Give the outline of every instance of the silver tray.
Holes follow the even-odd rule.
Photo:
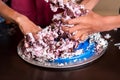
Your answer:
[[[59,69],[63,69],[72,68],[85,66],[85,65],[90,63],[96,60],[102,56],[105,52],[107,48],[107,47],[98,52],[97,52],[91,57],[87,59],[80,61],[78,61],[73,63],[69,63],[62,65],[64,64],[59,64],[47,62],[41,62],[31,59],[29,59],[23,56],[23,51],[22,50],[23,44],[23,40],[21,41],[20,42],[17,47],[18,55],[25,61],[36,66],[41,67],[48,68]]]

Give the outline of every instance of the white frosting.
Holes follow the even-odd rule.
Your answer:
[[[71,27],[75,26],[73,25],[66,24],[62,22],[62,19],[66,20],[69,19],[85,15],[88,11],[85,9],[83,5],[79,5],[75,4],[75,0],[68,0],[70,1],[64,4],[64,1],[62,0],[46,0],[46,2],[50,2],[49,1],[53,4],[49,4],[51,5],[51,10],[55,11],[56,12],[58,8],[63,8],[65,11],[59,14],[54,15],[53,20],[52,18],[53,22],[52,24],[48,26],[40,32],[39,32],[35,35],[35,39],[32,34],[33,33],[28,33],[25,37],[24,44],[25,42],[24,46],[25,50],[24,51],[24,55],[28,57],[39,61],[44,60],[42,61],[54,60],[58,58],[64,58],[71,57],[75,55],[78,55],[83,54],[84,49],[80,49],[76,51],[73,50],[76,48],[77,48],[78,44],[83,41],[77,41],[70,39],[70,35],[71,36],[77,33],[77,31],[72,34],[65,32],[61,29],[61,25],[62,27],[63,25],[67,27]],[[107,41],[104,40],[99,33],[96,33],[89,36],[90,40],[90,43],[95,42],[97,43],[97,49],[98,51],[101,47],[103,48],[107,46]]]

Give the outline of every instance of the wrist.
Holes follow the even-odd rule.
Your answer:
[[[19,24],[25,22],[23,20],[29,19],[27,17],[21,14],[17,13],[14,17],[13,19],[15,23],[18,23],[16,24],[21,25]]]
[[[103,18],[104,26],[108,29],[106,30],[111,30],[117,28],[119,28],[120,26],[120,16],[107,16]]]
[[[7,16],[7,18],[5,15],[5,18],[3,14],[3,16],[5,19],[11,23],[12,22],[13,23],[17,23],[18,24],[21,19],[23,16],[23,15],[17,12],[13,11],[14,12],[11,11]]]

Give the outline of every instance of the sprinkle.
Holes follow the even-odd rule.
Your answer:
[[[106,39],[110,39],[111,38],[110,34],[107,34],[104,36]]]

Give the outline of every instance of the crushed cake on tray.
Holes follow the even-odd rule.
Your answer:
[[[61,58],[62,59],[67,60],[64,58],[72,58],[73,61],[73,56],[77,56],[86,53],[91,52],[96,53],[94,52],[98,52],[103,49],[107,46],[107,41],[103,39],[99,33],[92,34],[84,41],[74,40],[70,38],[70,36],[74,35],[63,31],[61,27],[64,26],[71,27],[75,25],[69,25],[62,22],[62,19],[66,20],[86,15],[89,11],[84,8],[84,5],[79,5],[74,1],[76,0],[70,0],[67,2],[64,1],[66,0],[46,0],[46,2],[50,2],[50,6],[52,11],[56,12],[58,8],[60,8],[64,10],[63,12],[58,14],[54,15],[53,19],[53,23],[52,23],[44,29],[43,30],[39,32],[33,37],[33,34],[31,33],[26,34],[24,38],[23,55],[23,56],[28,58],[29,59],[33,59],[39,61],[54,61]],[[80,46],[82,44],[81,48]],[[80,47],[79,50],[78,47]],[[87,55],[89,55],[88,53]],[[79,57],[80,59],[80,56]],[[85,57],[84,58],[85,60]]]

